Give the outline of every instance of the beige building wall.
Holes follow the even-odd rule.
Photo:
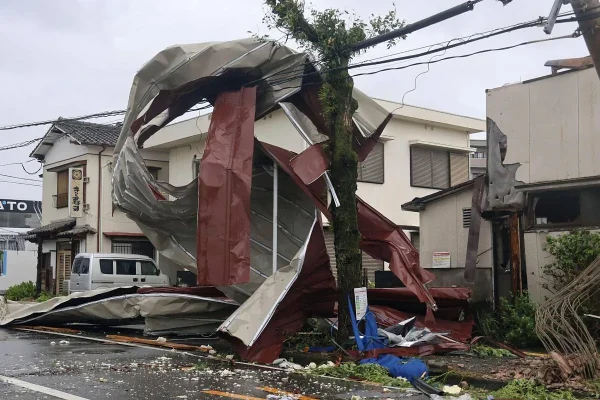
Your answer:
[[[465,190],[426,204],[425,210],[420,212],[421,223],[420,230],[420,262],[422,267],[430,269],[436,275],[436,279],[430,286],[464,286],[463,279],[469,228],[463,227],[463,209],[471,207],[472,199],[472,190]],[[492,230],[490,221],[482,220],[478,248],[478,258],[474,296],[475,301],[492,300],[492,272],[493,262],[492,239]],[[432,268],[434,252],[449,252],[451,260],[450,268]]]
[[[507,137],[507,151],[505,163],[522,163],[517,172],[517,179],[525,183],[556,181],[600,175],[600,164],[596,161],[600,154],[600,82],[594,68],[580,71],[574,71],[533,81],[506,86],[487,91],[487,116],[496,122],[500,129]]]

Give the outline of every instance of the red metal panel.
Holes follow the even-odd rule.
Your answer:
[[[199,196],[197,237],[198,243],[197,254],[198,276],[198,285],[219,286],[238,284],[248,282],[250,277],[250,200],[252,169],[252,160],[254,148],[254,123],[256,96],[256,88],[252,87],[233,92],[223,92],[218,95],[212,116],[199,176]]]

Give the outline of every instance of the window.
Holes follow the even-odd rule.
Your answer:
[[[469,179],[469,169],[468,154],[455,153],[444,150],[420,147],[411,147],[411,186],[436,189],[444,189],[465,182]]]
[[[142,261],[140,262],[141,266],[141,275],[152,275],[157,276],[159,275],[159,271],[152,261]]]
[[[147,240],[135,240],[115,239],[112,243],[112,253],[123,254],[133,254],[144,255],[149,257],[153,259],[155,258],[155,250],[153,245]]]
[[[114,272],[113,260],[112,260],[102,259],[104,260],[100,260],[100,270],[102,274],[112,275]]]
[[[477,152],[471,154],[471,158],[475,158],[482,159],[486,158],[487,155],[486,152],[481,151],[477,151]]]
[[[527,222],[529,226],[544,226],[577,227],[596,226],[600,225],[600,215],[597,211],[600,206],[600,188],[583,188],[585,189],[554,190],[532,195],[529,202]]]
[[[69,170],[65,170],[57,172],[57,185],[56,204],[56,208],[63,208],[68,206],[68,190],[69,178],[68,174]]]
[[[378,142],[363,162],[359,162],[358,169],[358,182],[376,183],[383,184],[384,182],[384,143]]]
[[[153,177],[155,181],[158,181],[158,175],[160,168],[152,167],[148,167],[149,172],[152,177]]]
[[[419,251],[420,247],[420,233],[418,232],[410,232],[410,238],[411,242],[417,251]]]
[[[0,251],[0,276],[5,276],[7,271],[6,270],[6,263],[7,253],[4,251]]]
[[[119,275],[136,275],[136,261],[134,260],[116,260],[116,273]]]
[[[25,251],[25,241],[23,237],[18,235],[10,234],[12,235],[0,235],[0,250],[15,251]],[[1,228],[0,231],[1,233]]]
[[[83,258],[80,264],[80,274],[89,274],[89,268],[90,262],[89,258]]]
[[[81,265],[83,258],[75,258],[75,261],[73,262],[72,271],[73,274],[80,274],[81,269]]]

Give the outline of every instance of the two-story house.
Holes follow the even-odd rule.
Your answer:
[[[137,225],[118,210],[113,210],[111,195],[112,165],[113,150],[120,132],[120,125],[108,125],[77,121],[59,120],[48,131],[30,155],[43,163],[42,225],[30,231],[29,240],[37,242],[43,253],[43,266],[46,271],[53,270],[52,276],[56,283],[47,286],[58,293],[65,290],[63,282],[69,279],[71,262],[74,255],[80,252],[131,253],[148,255],[160,261],[153,246],[142,233]],[[167,180],[169,176],[169,153],[161,151],[146,151],[143,154],[148,167],[160,180]],[[69,171],[75,168],[82,172],[80,200],[80,210],[76,217],[69,206],[72,187]]]
[[[469,180],[469,154],[473,152],[469,142],[470,134],[485,130],[485,121],[478,119],[382,100],[376,100],[380,105],[393,114],[393,118],[385,129],[378,144],[363,163],[359,165],[358,195],[404,230],[409,235],[416,247],[419,247],[419,215],[401,209],[400,204],[416,197],[428,195]],[[210,124],[211,114],[207,114],[169,125],[150,138],[144,145],[145,150],[167,152],[169,160],[169,183],[176,186],[189,184],[198,174],[198,167],[204,150],[206,135]],[[280,109],[255,123],[255,135],[259,140],[299,153],[307,148],[307,144]],[[363,253],[363,267],[367,271],[369,279],[373,280],[374,271],[385,269],[384,262],[374,259]],[[326,230],[326,239],[333,265],[333,233]]]
[[[560,235],[575,229],[597,230],[600,226],[600,166],[596,160],[600,150],[600,95],[600,81],[592,65],[563,71],[531,80],[487,90],[487,172],[481,206],[484,219],[480,224],[477,250],[474,300],[496,300],[527,289],[533,301],[541,302],[552,294],[545,288],[550,281],[542,268],[554,260],[546,250],[547,237]],[[471,181],[428,196],[421,197],[403,205],[404,210],[421,214],[421,264],[426,268],[436,268],[436,286],[463,285],[469,233],[474,218],[473,205],[475,182]],[[447,263],[436,262],[441,254],[447,255]]]

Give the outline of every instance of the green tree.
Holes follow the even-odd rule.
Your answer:
[[[340,294],[338,305],[338,339],[347,340],[349,333],[349,316],[347,298],[355,287],[361,286],[361,253],[359,248],[360,234],[358,230],[356,199],[358,158],[352,147],[352,117],[358,106],[352,95],[353,81],[347,70],[350,61],[358,53],[352,50],[353,45],[373,36],[380,35],[403,26],[405,22],[398,19],[394,9],[384,16],[372,15],[368,23],[351,13],[334,9],[305,11],[304,0],[264,0],[269,10],[263,21],[270,28],[275,28],[295,40],[300,46],[316,55],[323,66],[324,83],[320,90],[319,97],[322,107],[323,116],[329,124],[331,135],[329,148],[331,179],[341,205],[332,209],[334,229],[334,239]],[[396,43],[396,39],[388,42],[388,48]]]

